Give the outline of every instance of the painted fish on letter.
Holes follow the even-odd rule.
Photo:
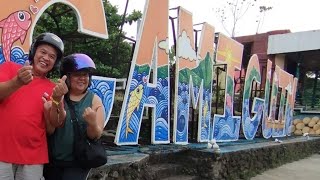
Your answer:
[[[19,39],[22,44],[24,43],[28,29],[29,29],[32,22],[31,15],[29,12],[25,11],[16,11],[8,16],[7,18],[1,20],[0,23],[0,29],[2,29],[2,33],[1,40],[2,48],[5,61],[9,61],[11,60],[10,56],[11,50],[13,43]]]
[[[140,103],[142,98],[143,92],[143,85],[141,84],[133,90],[130,94],[130,98],[129,100],[127,112],[126,119],[126,139],[128,134],[129,133],[133,133],[132,129],[129,127],[130,123],[130,121],[132,114],[136,108],[138,111]]]

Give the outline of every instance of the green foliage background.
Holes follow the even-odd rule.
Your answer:
[[[35,26],[34,37],[44,32],[51,32],[56,34],[61,37],[65,45],[65,56],[74,53],[84,53],[90,56],[94,61],[97,67],[95,75],[120,78],[127,77],[131,62],[132,44],[126,41],[124,41],[125,33],[119,31],[121,30],[122,23],[128,23],[130,24],[142,17],[142,13],[139,11],[134,11],[123,19],[123,15],[119,15],[118,8],[112,5],[107,1],[104,4],[106,18],[109,37],[107,40],[94,37],[83,34],[81,34],[77,31],[78,27],[77,19],[75,13],[71,7],[61,3],[56,3],[50,6],[42,15]],[[57,70],[51,77],[54,78],[58,76]]]

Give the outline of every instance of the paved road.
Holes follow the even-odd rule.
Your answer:
[[[297,161],[283,165],[277,168],[266,171],[261,174],[250,179],[252,180],[292,180],[296,179],[305,180],[320,180],[320,154],[316,154],[312,156],[298,161]]]

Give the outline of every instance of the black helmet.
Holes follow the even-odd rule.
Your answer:
[[[43,33],[41,34],[35,38],[30,48],[29,55],[29,60],[32,65],[33,62],[37,47],[41,44],[48,44],[54,47],[57,51],[57,58],[55,62],[55,67],[61,59],[63,55],[64,51],[64,45],[61,39],[56,35],[52,33]]]

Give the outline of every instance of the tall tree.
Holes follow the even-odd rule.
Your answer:
[[[273,10],[271,9],[274,7],[268,6],[259,6],[260,11],[258,12],[260,13],[256,21],[257,23],[257,28],[256,33],[258,33],[260,28],[263,26],[264,19],[267,11]]]
[[[125,17],[123,22],[123,16],[118,14],[118,7],[111,5],[108,1],[104,1],[104,5],[109,37],[107,40],[89,36],[84,34],[81,34],[77,31],[78,27],[77,20],[74,11],[69,6],[58,3],[54,4],[47,9],[40,18],[35,28],[34,36],[36,36],[40,33],[45,32],[51,32],[55,33],[61,37],[65,44],[65,54],[69,54],[79,52],[87,54],[95,61],[97,68],[96,74],[98,75],[112,77],[126,77],[131,61],[131,57],[132,45],[125,41],[122,37],[125,37],[125,33],[120,30],[120,26],[124,23],[131,23],[138,20],[143,14],[139,11],[135,11]]]
[[[243,18],[248,11],[249,9],[257,7],[257,0],[227,0],[222,7],[220,7],[214,8],[216,14],[226,32],[232,37],[235,37],[237,28],[238,28],[239,24],[239,20]],[[263,6],[259,6],[259,9],[258,9],[261,14],[263,14],[263,18],[264,18],[265,12],[272,9],[272,7]],[[256,22],[260,23],[258,26],[264,21],[263,20],[260,15]]]

